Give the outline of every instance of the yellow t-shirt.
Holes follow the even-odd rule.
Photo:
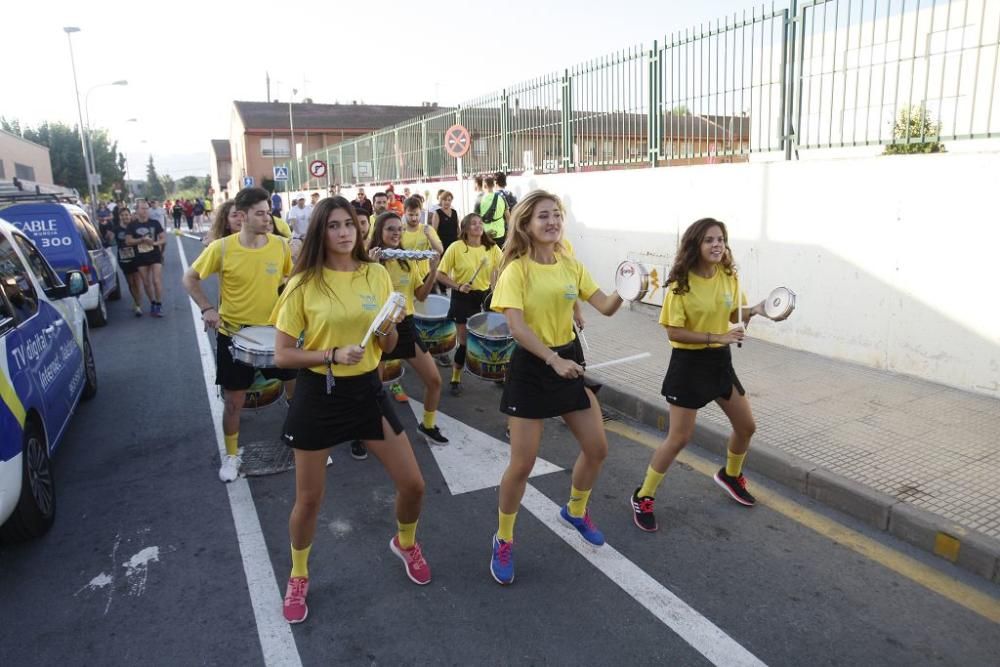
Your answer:
[[[238,233],[214,241],[206,247],[191,266],[202,280],[215,273],[220,273],[220,302],[219,313],[224,323],[223,332],[230,333],[225,324],[240,326],[264,325],[269,322],[271,312],[278,299],[278,288],[292,269],[290,250],[284,240],[272,235],[267,235],[267,243],[260,248],[253,249],[244,247],[240,242]]]
[[[275,231],[286,239],[292,239],[292,232],[287,222],[285,222],[282,218],[275,216],[274,219]]]
[[[366,332],[388,298],[392,288],[390,277],[384,267],[374,263],[366,263],[354,272],[323,270],[322,280],[328,288],[322,287],[318,278],[302,284],[302,273],[291,278],[270,319],[278,330],[294,338],[304,333],[303,350],[323,350],[360,344]],[[377,341],[377,337],[373,335],[368,344],[361,362],[356,365],[332,365],[333,374],[338,377],[356,376],[374,370],[380,361],[382,353]],[[309,368],[315,373],[326,374],[325,364]]]
[[[390,276],[393,290],[402,293],[406,299],[406,315],[414,315],[414,292],[424,281],[429,272],[422,269],[418,261],[408,260],[409,271],[405,271],[398,260],[389,260],[383,264]]]
[[[525,322],[545,345],[556,348],[574,341],[573,322],[573,306],[577,298],[589,299],[599,288],[581,262],[564,255],[556,254],[556,263],[549,265],[540,264],[526,257],[519,258],[505,268],[497,281],[492,300],[492,310],[502,312],[508,308],[523,310]]]
[[[717,268],[713,278],[703,278],[690,271],[688,275],[690,291],[682,295],[678,295],[673,292],[673,284],[668,284],[665,289],[666,294],[659,319],[660,325],[683,328],[691,331],[723,335],[731,328],[730,317],[737,309],[734,295],[740,292],[742,305],[747,305],[747,296],[740,291],[738,278],[735,274],[727,275],[723,269]],[[703,349],[710,346],[704,343],[683,343],[671,341],[671,347],[681,349]],[[723,344],[712,343],[711,347],[722,347]]]
[[[450,245],[446,250],[439,266],[439,271],[447,275],[460,285],[468,282],[484,260],[487,262],[479,272],[471,288],[473,290],[488,290],[490,285],[490,279],[492,272],[498,268],[502,261],[502,252],[498,246],[494,245],[488,250],[483,246],[468,246],[464,241],[458,240]]]
[[[411,230],[405,221],[402,222],[403,229],[401,240],[401,248],[409,250],[432,250],[431,241],[424,232],[424,225],[418,225],[416,230]],[[440,245],[440,239],[436,230],[428,225],[427,229],[431,238],[432,238]],[[429,272],[429,260],[417,260],[425,272]]]

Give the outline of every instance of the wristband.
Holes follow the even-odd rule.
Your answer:
[[[706,343],[708,345],[710,345],[712,341],[711,340],[711,333],[707,333],[706,336],[707,336]]]
[[[201,309],[201,314],[204,315],[208,310],[212,310],[216,308],[215,307],[211,305]]]
[[[332,365],[337,365],[338,363],[335,358],[336,351],[340,348],[334,347],[331,349],[330,356],[330,362],[328,362]]]
[[[552,353],[545,362],[547,366],[551,366],[551,361],[556,357],[558,357],[558,353],[554,351]]]

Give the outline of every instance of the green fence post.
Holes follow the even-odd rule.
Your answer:
[[[663,128],[663,120],[661,107],[662,103],[662,62],[657,40],[654,40],[649,55],[649,66],[648,93],[649,107],[647,111],[647,151],[651,167],[657,166],[660,158],[660,146]]]
[[[565,69],[561,81],[562,102],[561,107],[562,153],[562,169],[567,172],[573,167],[573,137],[572,100],[572,78],[569,69]]]
[[[427,135],[427,121],[426,118],[421,120],[421,144],[422,166],[422,178],[426,180],[429,176],[428,169],[428,158]]]
[[[511,149],[509,114],[509,100],[507,90],[503,89],[501,93],[500,108],[500,118],[501,170],[505,173],[509,171],[512,160]]]
[[[397,158],[397,153],[399,146],[399,135],[398,129],[393,129],[393,136],[392,159],[395,168],[395,176],[394,180],[397,181],[401,178],[401,167],[400,162]]]

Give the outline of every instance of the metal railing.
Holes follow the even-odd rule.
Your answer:
[[[448,178],[457,174],[456,161],[444,151],[444,132],[456,122],[469,128],[473,143],[463,162],[468,173],[540,171],[557,172],[746,161],[752,153],[783,151],[787,160],[799,149],[899,144],[925,144],[948,140],[1000,137],[999,67],[1000,63],[1000,0],[791,0],[786,7],[755,8],[654,41],[650,47],[635,46],[474,99],[454,109],[443,109],[304,156],[289,164],[295,188],[322,184],[307,174],[307,164],[317,158],[328,162],[327,185]]]

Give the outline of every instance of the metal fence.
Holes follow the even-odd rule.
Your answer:
[[[328,162],[327,185],[448,178],[457,174],[456,161],[444,152],[444,132],[457,122],[469,128],[473,143],[462,165],[467,172],[559,172],[746,161],[752,153],[781,151],[790,159],[796,150],[873,145],[925,144],[947,140],[1000,137],[999,65],[1000,61],[1000,0],[814,0],[801,3],[791,0],[786,7],[758,7],[695,28],[673,33],[647,47],[636,46],[499,90],[451,109],[441,110],[310,154],[290,164],[294,188],[321,184],[307,174],[306,164],[318,158]]]

